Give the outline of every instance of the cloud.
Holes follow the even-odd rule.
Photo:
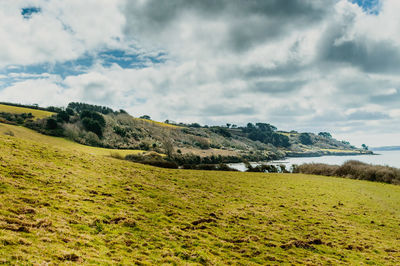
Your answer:
[[[237,0],[223,0],[219,1],[209,0],[202,1],[184,0],[163,1],[150,0],[146,1],[129,1],[125,11],[126,20],[125,33],[143,42],[156,46],[159,41],[171,52],[179,47],[180,51],[174,55],[184,54],[185,56],[208,52],[218,52],[213,49],[231,50],[228,52],[244,52],[258,45],[267,43],[286,36],[292,32],[307,28],[311,25],[320,23],[335,1],[307,0],[296,0],[289,2],[275,0],[267,1],[251,0],[247,1]],[[191,49],[183,49],[189,43]]]
[[[295,0],[291,1],[229,0],[175,0],[75,1],[41,0],[33,1],[5,1],[0,3],[0,35],[4,41],[0,43],[0,73],[3,77],[0,92],[0,99],[21,102],[34,102],[45,105],[65,104],[69,101],[83,101],[126,109],[134,115],[150,114],[153,119],[217,124],[265,121],[287,130],[328,131],[357,141],[357,136],[364,132],[392,134],[399,131],[400,118],[398,111],[400,81],[399,75],[400,45],[400,19],[396,11],[400,9],[400,2],[396,0],[384,0],[371,6],[346,0]],[[40,8],[40,12],[32,13],[27,20],[21,13],[22,8]],[[34,91],[35,97],[30,97],[28,91]]]
[[[100,47],[115,45],[115,38],[122,38],[122,29],[126,20],[120,11],[121,1],[82,1],[72,0],[67,2],[56,0],[52,1],[41,0],[37,1],[0,1],[0,35],[2,39],[0,46],[0,68],[9,65],[26,65],[47,62],[53,63],[77,58],[87,52]]]

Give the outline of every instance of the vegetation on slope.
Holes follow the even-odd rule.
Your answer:
[[[273,174],[175,170],[160,169],[88,153],[74,148],[75,142],[69,146],[48,145],[47,138],[27,139],[13,128],[14,136],[0,134],[0,263],[13,264],[32,264],[77,262],[88,264],[159,264],[163,263],[180,264],[279,264],[283,263],[302,264],[394,264],[400,264],[400,250],[398,244],[400,237],[400,186],[354,180],[298,174]]]
[[[11,125],[5,124],[0,124],[0,135],[6,135],[15,137],[19,139],[23,139],[34,142],[39,142],[52,147],[56,147],[57,149],[71,151],[82,152],[90,154],[104,156],[125,157],[126,155],[137,154],[141,154],[145,151],[140,150],[118,149],[108,149],[99,147],[95,147],[79,144],[75,142],[63,138],[44,135],[30,129],[18,126]]]
[[[20,124],[45,134],[65,137],[82,144],[106,148],[129,149],[137,149],[167,154],[169,156],[173,154],[188,154],[193,157],[198,156],[202,157],[221,156],[228,157],[234,162],[247,160],[255,161],[279,159],[288,156],[316,156],[334,154],[360,154],[369,152],[362,149],[357,149],[346,142],[336,141],[328,132],[321,132],[317,135],[310,133],[299,133],[295,131],[287,132],[278,131],[276,127],[267,123],[249,123],[245,126],[240,127],[229,124],[225,126],[201,126],[196,123],[178,125],[153,121],[146,115],[139,118],[132,117],[123,110],[115,111],[108,107],[72,102],[65,108],[50,107],[57,112],[50,117],[35,120],[27,113],[22,113],[29,109],[11,106],[15,108],[21,108],[18,115],[14,113],[0,113],[1,121],[13,124]]]

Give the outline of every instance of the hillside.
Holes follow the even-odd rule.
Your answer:
[[[27,129],[8,125],[1,125],[0,148],[0,263],[11,264],[83,263],[88,264],[200,264],[241,264],[245,265],[268,264],[361,264],[396,265],[400,264],[400,250],[398,244],[400,237],[400,186],[346,179],[297,174],[278,174],[244,173],[161,169],[112,158],[105,153],[96,153],[73,142],[66,145],[56,143],[61,139],[41,135]]]
[[[23,107],[0,104],[0,112],[2,113],[21,114],[27,114],[31,113],[34,118],[39,119],[50,117],[56,113],[52,112]]]
[[[128,149],[152,151],[168,154],[176,153],[202,157],[220,157],[219,161],[228,162],[236,162],[245,160],[256,161],[278,159],[288,156],[311,156],[361,154],[370,153],[369,151],[358,149],[346,142],[335,140],[328,132],[321,132],[317,135],[312,133],[300,133],[295,131],[287,132],[280,131],[272,125],[265,123],[248,124],[240,127],[228,124],[224,126],[201,126],[195,123],[191,124],[173,124],[154,121],[149,118],[134,118],[123,110],[115,111],[110,108],[82,103],[71,103],[65,108],[50,107],[55,113],[48,113],[47,109],[41,110],[33,109],[30,113],[34,114],[34,118],[25,113],[31,111],[26,107],[0,105],[0,118],[2,122],[23,125],[44,134],[56,136],[61,136],[85,145],[117,149]],[[47,112],[45,117],[35,114],[40,111]]]

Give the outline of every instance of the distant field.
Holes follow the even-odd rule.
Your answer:
[[[326,151],[332,153],[355,153],[355,151],[354,150],[350,150],[336,149],[321,149],[322,151]]]
[[[32,113],[32,114],[34,117],[39,119],[49,117],[53,115],[54,115],[54,113],[46,111],[33,109],[21,107],[12,106],[0,104],[0,112],[12,113],[17,114],[28,113]]]
[[[204,149],[185,148],[176,148],[176,150],[181,150],[182,154],[186,154],[188,153],[196,155],[203,157],[208,156],[213,156],[211,155],[218,156],[218,155],[225,156],[238,156],[238,154],[237,152],[232,150],[212,149],[202,150]]]
[[[138,118],[133,118],[135,119],[146,122],[152,124],[158,125],[171,128],[182,128],[182,127],[166,123],[162,122],[155,121],[146,119]]]
[[[15,126],[6,124],[0,124],[0,134],[4,135],[4,133],[11,131],[15,136],[15,137],[37,142],[44,143],[44,144],[63,149],[88,153],[90,154],[97,155],[110,156],[112,152],[112,154],[116,155],[125,156],[129,154],[136,154],[145,152],[140,150],[126,150],[110,149],[95,147],[88,146],[79,144],[75,142],[62,138],[49,136],[41,134],[27,128],[19,126]]]
[[[279,134],[284,135],[288,137],[299,135],[298,133],[294,133],[284,132],[278,132]]]
[[[61,139],[37,135],[27,129],[0,124],[0,264],[22,265],[61,264],[73,263],[106,265],[111,264],[129,265],[136,264],[213,265],[275,265],[279,264],[310,265],[400,265],[400,186],[339,178],[296,174],[276,174],[175,170],[169,170],[136,164],[103,156],[105,151],[80,146]],[[10,129],[15,135],[10,136]]]

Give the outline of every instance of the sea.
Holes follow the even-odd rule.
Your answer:
[[[347,161],[352,160],[356,160],[370,164],[379,165],[384,165],[393,167],[400,168],[400,150],[396,150],[394,151],[374,151],[375,155],[359,155],[339,156],[335,156],[307,157],[299,157],[287,158],[282,160],[265,162],[252,162],[251,164],[254,166],[261,164],[285,165],[287,169],[290,169],[294,164],[299,165],[306,163],[321,163],[335,165],[340,165]],[[243,172],[247,169],[243,163],[234,163],[229,165],[229,166]]]

